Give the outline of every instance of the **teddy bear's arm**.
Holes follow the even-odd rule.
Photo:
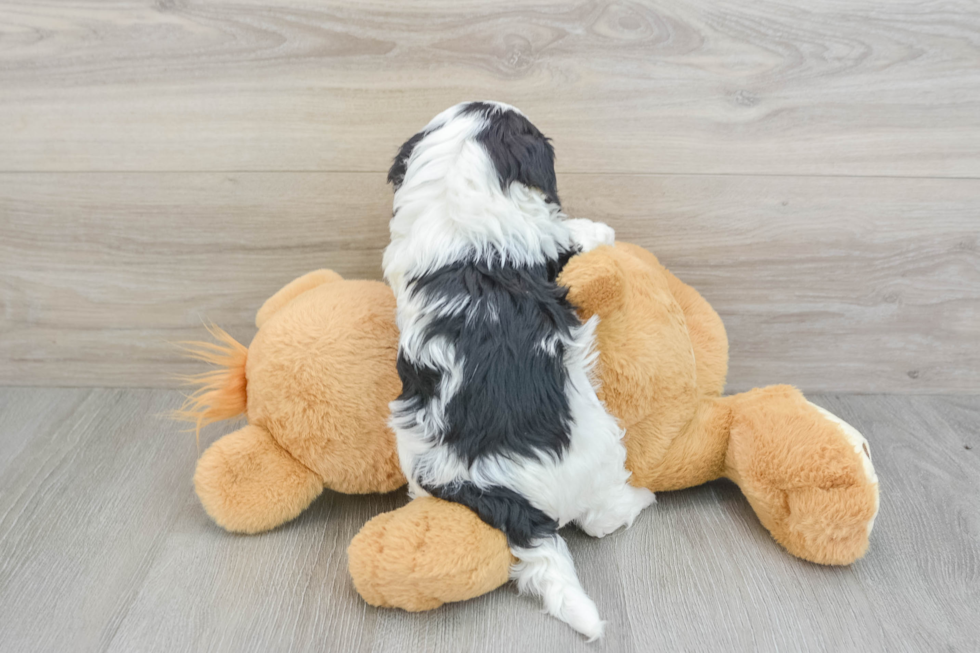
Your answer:
[[[198,462],[194,478],[195,489],[207,513],[222,527],[232,532],[257,533],[276,527],[298,516],[323,490],[323,481],[317,474],[306,467],[280,446],[265,429],[254,424],[250,424],[219,439],[208,448]]]

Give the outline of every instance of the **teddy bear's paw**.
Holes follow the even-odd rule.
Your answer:
[[[856,457],[860,460],[862,469],[869,483],[877,489],[878,479],[872,463],[870,447],[866,439],[860,432],[848,423],[820,406],[807,402],[828,420],[836,425],[842,437],[845,438]],[[875,497],[875,513],[867,524],[867,533],[871,533],[878,510],[878,498],[876,490]]]
[[[583,253],[588,252],[602,245],[614,246],[615,240],[615,231],[605,223],[582,219],[570,219],[565,222],[571,232],[573,243],[579,247]]]
[[[811,403],[796,389],[790,386],[770,386],[733,396],[733,416],[726,459],[729,477],[735,479],[763,524],[778,542],[794,555],[820,564],[848,565],[861,558],[869,547],[869,537],[879,506],[879,488],[867,441],[856,429],[831,413]]]
[[[794,555],[820,564],[847,565],[862,557],[869,547],[869,538],[879,507],[878,480],[870,459],[870,449],[865,439],[858,431],[835,415],[807,401],[806,406],[817,420],[812,424],[822,428],[811,433],[811,437],[821,433],[826,439],[820,452],[838,452],[823,459],[814,459],[810,482],[794,484],[783,488],[784,498],[778,509],[770,511],[774,520],[767,525],[775,537]]]

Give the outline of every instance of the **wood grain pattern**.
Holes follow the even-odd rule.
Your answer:
[[[617,228],[617,237],[646,246],[673,272],[700,291],[721,315],[730,336],[729,390],[739,391],[776,382],[796,384],[804,390],[828,392],[977,392],[980,388],[980,182],[973,180],[924,180],[832,178],[600,176],[566,184],[565,196],[576,215],[601,218]]]
[[[11,459],[0,478],[0,621],[4,624],[3,651],[100,650],[123,618],[185,499],[195,455],[193,436],[176,437],[175,427],[161,419],[160,413],[173,408],[175,397],[158,393],[103,390],[3,390],[3,401],[19,409],[4,413],[2,440],[15,436],[24,448]]]
[[[255,308],[286,281],[315,267],[330,266],[352,277],[377,277],[391,195],[381,182],[393,151],[436,112],[463,99],[491,97],[519,105],[556,141],[562,192],[570,212],[607,219],[625,239],[645,245],[708,297],[726,320],[732,335],[731,389],[782,381],[811,390],[873,392],[977,392],[980,387],[980,279],[977,242],[980,220],[980,8],[964,0],[899,0],[883,11],[871,0],[725,2],[517,2],[258,0],[0,0],[0,313],[0,385],[173,386],[173,375],[195,372],[167,342],[200,337],[202,319],[213,319],[247,342]]]
[[[852,423],[868,437],[881,483],[881,509],[867,557],[848,568],[820,567],[790,557],[771,540],[733,484],[715,483],[683,492],[667,493],[627,531],[596,541],[570,528],[566,533],[583,582],[609,623],[607,639],[589,646],[567,627],[539,613],[535,602],[506,587],[478,599],[419,614],[373,609],[359,600],[346,574],[345,546],[367,518],[404,502],[402,493],[370,497],[326,494],[295,522],[263,536],[229,536],[207,520],[189,484],[195,458],[194,437],[153,416],[179,405],[180,396],[166,390],[73,390],[0,388],[0,444],[0,561],[0,651],[272,651],[441,651],[490,652],[519,648],[543,652],[688,650],[773,651],[974,651],[980,646],[976,606],[980,604],[980,511],[975,497],[980,478],[980,397],[822,395],[811,399]],[[208,429],[206,441],[234,427],[225,425]]]
[[[173,375],[191,371],[172,342],[200,338],[204,320],[214,320],[248,343],[254,331],[254,313],[263,301],[290,280],[310,270],[330,266],[352,277],[378,277],[379,249],[386,236],[391,201],[382,177],[368,181],[368,194],[361,176],[274,174],[246,175],[215,174],[139,175],[3,175],[0,205],[0,287],[4,308],[2,351],[4,384],[174,386]]]
[[[558,180],[569,214],[608,221],[623,239],[644,245],[713,304],[725,320],[732,344],[730,390],[786,381],[811,391],[978,392],[980,381],[980,180],[954,180],[565,174]],[[200,371],[199,365],[186,362],[169,342],[203,337],[202,320],[213,320],[247,343],[252,338],[255,309],[287,281],[314,268],[331,267],[349,277],[379,278],[381,251],[386,243],[390,196],[382,174],[322,173],[44,174],[0,174],[0,385],[174,386],[174,375]]]
[[[500,99],[521,106],[558,145],[560,170],[567,172],[632,172],[980,176],[980,11],[972,1],[890,2],[886,12],[870,0],[728,2],[517,2],[325,2],[321,0],[125,0],[109,4],[96,0],[0,1],[0,171],[116,170],[252,170],[383,171],[396,147],[442,109],[464,99]]]

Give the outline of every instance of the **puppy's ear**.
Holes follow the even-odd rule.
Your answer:
[[[565,267],[558,279],[558,283],[568,288],[568,299],[578,310],[581,319],[585,320],[596,314],[602,317],[620,309],[624,306],[627,287],[625,272],[612,255],[613,247],[603,246],[584,254],[573,257]]]
[[[391,167],[388,173],[387,182],[393,185],[394,190],[398,190],[402,183],[406,173],[408,162],[415,147],[424,137],[426,132],[422,131],[414,135],[403,144],[395,157]]]
[[[477,138],[487,152],[494,166],[503,190],[515,181],[543,192],[548,202],[559,204],[554,166],[554,150],[550,142],[526,117],[514,111],[506,110],[488,116],[488,125]]]

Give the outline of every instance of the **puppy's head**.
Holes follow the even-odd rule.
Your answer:
[[[435,176],[457,172],[465,175],[467,168],[485,168],[496,178],[500,191],[506,194],[515,183],[538,192],[548,204],[559,206],[554,162],[554,150],[549,140],[516,107],[496,102],[465,102],[450,108],[438,115],[422,130],[402,145],[389,171],[388,179],[397,194],[405,186],[431,182]]]

